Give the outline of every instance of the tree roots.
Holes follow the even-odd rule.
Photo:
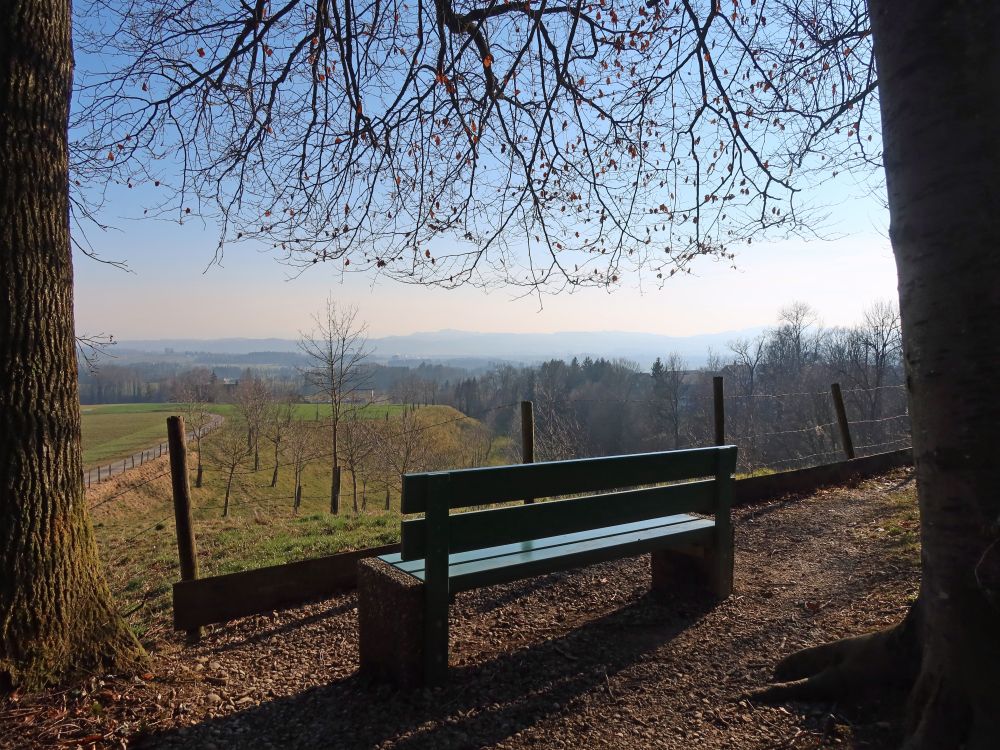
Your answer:
[[[872,690],[890,687],[908,689],[916,679],[920,666],[920,648],[916,622],[919,617],[919,605],[914,605],[904,620],[891,628],[802,650],[786,657],[776,667],[772,684],[749,695],[750,699],[762,702],[776,703],[794,700],[841,700],[853,698]]]

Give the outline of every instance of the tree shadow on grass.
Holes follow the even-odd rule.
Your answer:
[[[145,736],[136,743],[136,747],[319,747],[358,748],[388,746],[407,749],[477,747],[493,744],[572,708],[572,703],[592,691],[611,691],[609,678],[665,645],[705,616],[715,604],[708,596],[649,594],[611,613],[582,624],[567,633],[468,666],[452,666],[448,683],[442,688],[402,691],[355,675],[284,698],[277,699],[235,714]]]

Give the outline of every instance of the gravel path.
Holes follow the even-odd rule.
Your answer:
[[[452,677],[445,688],[402,693],[357,677],[355,600],[353,594],[217,627],[196,648],[167,643],[145,679],[110,679],[61,695],[64,707],[90,706],[92,714],[59,736],[62,741],[85,732],[108,745],[160,748],[531,748],[744,748],[893,747],[896,725],[881,715],[833,705],[756,706],[740,698],[748,689],[765,682],[776,660],[796,648],[875,628],[900,620],[918,585],[917,560],[894,553],[884,523],[897,509],[888,494],[911,481],[905,470],[851,488],[823,491],[797,501],[778,501],[737,512],[736,594],[719,605],[689,597],[649,594],[648,557],[622,561],[458,595],[452,610]],[[36,739],[55,738],[57,724],[40,711]],[[20,710],[52,705],[52,695],[18,704]],[[5,716],[10,717],[10,705],[0,707],[0,739]]]

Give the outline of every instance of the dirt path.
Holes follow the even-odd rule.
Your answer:
[[[747,689],[764,683],[776,659],[794,649],[898,621],[917,588],[917,561],[901,546],[900,493],[913,485],[904,471],[853,488],[825,491],[795,502],[776,502],[737,512],[736,594],[722,604],[648,593],[648,558],[639,558],[459,595],[452,612],[452,678],[445,688],[402,693],[357,677],[355,597],[344,596],[267,616],[248,618],[215,629],[198,647],[185,649],[175,642],[156,658],[147,680],[96,682],[84,695],[60,694],[69,716],[89,705],[88,719],[76,718],[62,740],[87,731],[115,742],[113,730],[139,747],[528,748],[744,748],[893,747],[896,727],[884,717],[828,705],[755,706],[740,698]],[[20,711],[38,708],[32,735],[56,740],[57,720],[46,716],[54,697],[17,703]],[[11,704],[0,707],[0,738],[5,716],[10,727]]]

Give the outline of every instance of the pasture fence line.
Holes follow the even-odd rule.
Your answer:
[[[169,455],[169,439],[125,457],[119,460],[110,461],[106,464],[102,463],[95,467],[83,469],[84,482],[86,489],[99,484],[161,457],[165,454]],[[222,424],[223,420],[220,414],[215,416],[208,424],[201,428],[201,435],[204,436]],[[188,432],[188,437],[195,437],[195,432],[192,430]]]

